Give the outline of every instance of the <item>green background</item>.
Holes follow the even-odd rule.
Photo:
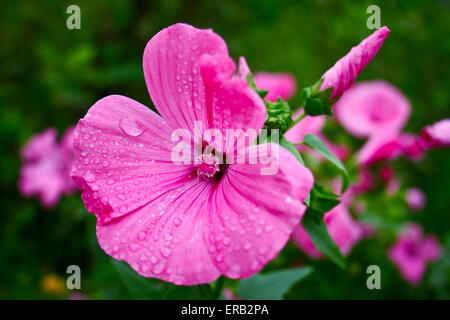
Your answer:
[[[1,175],[0,252],[0,298],[67,298],[70,292],[65,289],[48,292],[41,283],[45,275],[54,274],[65,282],[67,265],[78,264],[82,271],[82,294],[87,298],[125,298],[142,297],[139,290],[130,285],[128,269],[117,268],[98,246],[95,234],[95,217],[86,213],[78,194],[63,198],[55,209],[42,210],[36,198],[23,199],[18,192],[17,185],[20,164],[20,149],[32,135],[54,126],[62,133],[67,127],[76,123],[96,100],[113,93],[125,95],[151,107],[141,67],[143,50],[148,40],[161,29],[177,22],[186,22],[200,28],[211,28],[224,38],[235,61],[244,55],[253,71],[290,72],[297,78],[299,88],[312,84],[339,58],[371,32],[366,26],[366,8],[373,3],[381,7],[381,24],[389,26],[391,32],[379,53],[357,80],[384,79],[401,89],[411,101],[413,112],[406,131],[417,132],[423,127],[449,115],[450,1],[268,1],[264,0],[230,1],[106,1],[10,1],[2,3],[0,13],[0,171]],[[378,237],[358,244],[348,259],[348,268],[343,271],[328,261],[311,262],[292,244],[288,245],[276,260],[267,265],[267,270],[283,268],[304,263],[314,265],[315,270],[309,277],[292,288],[285,298],[449,298],[449,249],[439,263],[428,270],[423,283],[414,288],[401,279],[396,269],[386,258],[385,240]],[[424,211],[410,218],[421,223],[427,232],[436,234],[442,244],[449,243],[449,202],[450,160],[448,150],[433,150],[419,164],[401,160],[394,163],[404,185],[416,186],[424,190],[428,200]],[[379,264],[382,271],[382,290],[369,291],[366,287],[366,267],[371,264]],[[81,9],[81,30],[67,30],[66,25],[66,7],[77,3]],[[352,139],[341,129],[335,126],[330,129],[340,139],[358,147],[363,142]],[[158,281],[148,281],[148,297],[161,298]],[[379,202],[380,207],[391,207],[385,196]],[[290,105],[295,106],[300,102],[297,94]],[[226,286],[236,287],[235,281],[227,281]],[[198,297],[197,293],[189,293],[185,297]]]

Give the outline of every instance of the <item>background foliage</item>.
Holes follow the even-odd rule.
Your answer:
[[[449,1],[325,1],[253,0],[219,1],[138,1],[3,1],[0,13],[0,170],[1,174],[0,253],[0,298],[67,298],[72,293],[65,289],[66,269],[69,264],[78,264],[82,271],[82,293],[85,298],[142,298],[142,292],[151,298],[209,297],[210,287],[185,288],[181,292],[169,288],[162,297],[159,290],[167,285],[157,281],[136,282],[127,266],[115,263],[99,249],[95,234],[95,217],[86,213],[78,194],[64,198],[53,210],[42,210],[36,198],[24,199],[19,195],[17,185],[20,162],[20,149],[32,135],[50,127],[55,127],[61,132],[81,118],[96,100],[113,93],[125,95],[151,107],[142,71],[142,54],[147,41],[159,30],[176,22],[186,22],[201,28],[211,28],[225,39],[234,58],[244,55],[253,71],[264,70],[272,72],[289,71],[297,78],[299,88],[312,84],[339,58],[371,32],[366,27],[366,7],[372,3],[381,6],[382,24],[389,26],[392,31],[376,58],[361,75],[359,80],[385,79],[401,89],[410,99],[414,109],[406,131],[418,132],[421,127],[448,116],[450,75]],[[284,298],[449,298],[449,219],[450,206],[449,195],[450,167],[449,150],[431,151],[419,164],[400,160],[394,164],[404,184],[421,188],[425,191],[428,200],[424,211],[410,218],[422,224],[426,232],[436,234],[442,244],[447,243],[447,252],[437,264],[429,269],[422,284],[414,288],[401,279],[397,270],[386,258],[386,251],[380,247],[380,239],[372,238],[358,244],[348,259],[345,271],[328,261],[310,262],[293,244],[289,244],[276,259],[267,266],[265,270],[275,270],[305,264],[313,264],[314,272],[289,290]],[[382,271],[382,290],[369,291],[366,287],[366,267],[371,264],[379,264]],[[77,3],[81,9],[81,30],[67,30],[66,25],[66,7]],[[329,133],[337,140],[357,146],[362,144],[334,125]],[[382,198],[378,210],[396,210],[396,205]],[[227,280],[226,285],[236,289],[236,281]],[[298,94],[290,103],[294,106],[300,102]]]

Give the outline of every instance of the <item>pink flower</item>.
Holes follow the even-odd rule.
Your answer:
[[[374,183],[372,175],[370,171],[365,167],[361,167],[361,168],[358,174],[358,182],[350,187],[357,193],[364,193],[372,189],[374,185]]]
[[[401,154],[401,146],[400,142],[399,135],[395,132],[386,131],[370,137],[369,139],[358,152],[356,156],[358,163],[362,165],[367,166],[380,161],[393,159],[397,157]]]
[[[346,146],[340,145],[335,144],[329,141],[321,132],[326,120],[325,116],[307,116],[295,125],[285,133],[286,139],[291,142],[296,143],[302,142],[306,134],[313,134],[318,136],[330,150],[332,153],[342,160],[348,156],[349,152]],[[308,148],[303,146],[297,146],[298,151],[312,151]],[[303,112],[303,110],[299,110],[294,114],[293,119],[298,118]],[[321,160],[324,158],[321,155],[313,151],[317,158]]]
[[[70,169],[72,165],[72,141],[73,127],[70,127],[64,134],[59,145],[57,142],[57,133],[55,129],[50,128],[41,133],[34,136],[31,139],[22,150],[22,158],[24,163],[20,171],[19,189],[22,194],[27,197],[35,195],[39,196],[41,203],[46,207],[53,207],[58,203],[59,199],[62,194],[71,194],[75,189],[75,185],[70,177]]]
[[[410,222],[399,236],[395,245],[389,249],[389,258],[395,263],[405,280],[412,284],[416,284],[420,283],[425,272],[427,262],[437,260],[440,255],[440,247],[437,239],[433,236],[424,237],[421,226]]]
[[[320,133],[324,125],[326,120],[325,116],[305,116],[305,118],[295,125],[285,133],[286,139],[294,143],[298,142],[302,142],[304,137],[307,133],[316,135]],[[303,109],[298,111],[293,114],[293,119],[297,118],[303,114]]]
[[[257,88],[267,90],[268,94],[266,95],[265,99],[269,101],[274,102],[280,97],[284,100],[290,99],[294,94],[296,90],[296,83],[295,79],[292,75],[285,73],[275,73],[259,72],[255,74],[254,80]]]
[[[438,147],[450,147],[450,117],[439,121],[430,126],[425,127],[421,132],[420,137],[420,143],[423,148],[428,149]]]
[[[350,214],[346,205],[341,203],[330,211],[324,214],[324,219],[329,233],[331,237],[335,242],[343,255],[348,255],[353,247],[363,236],[363,230],[358,222],[354,221]],[[323,256],[315,247],[306,231],[302,225],[298,225],[294,231],[293,238],[295,242],[310,258],[315,259],[321,258]]]
[[[280,97],[284,100],[288,100],[292,97],[296,90],[296,82],[295,78],[291,75],[287,73],[275,73],[259,72],[255,74],[254,79],[255,84],[258,89],[262,89],[268,91],[267,96],[266,94],[265,99],[269,101],[274,102]],[[248,65],[244,57],[240,57],[239,61],[238,74],[241,78],[245,79],[250,72]]]
[[[223,291],[223,294],[226,300],[242,300],[241,298],[235,295],[231,289],[227,288],[226,287]]]
[[[320,88],[320,91],[333,87],[334,88],[330,99],[332,100],[343,94],[353,83],[358,75],[374,57],[380,48],[384,40],[389,34],[390,30],[386,26],[377,30],[364,40],[357,46],[352,48],[348,54],[335,63],[335,65],[326,72],[322,77],[323,81]]]
[[[424,150],[421,145],[420,140],[420,138],[414,134],[408,133],[404,133],[400,135],[400,142],[403,154],[410,159],[414,161],[422,159],[424,154]]]
[[[398,132],[401,130],[408,120],[411,108],[409,101],[400,91],[391,85],[383,81],[371,81],[356,84],[345,92],[338,102],[334,106],[334,111],[338,120],[341,124],[348,132],[357,137],[363,137],[375,135],[383,131]]]
[[[424,192],[417,188],[409,188],[406,193],[406,201],[411,210],[416,211],[420,211],[424,206],[426,201],[426,197],[424,193]]]
[[[279,147],[279,157],[274,160],[279,167],[276,175],[261,175],[262,164],[220,164],[212,154],[201,154],[200,163],[173,163],[171,154],[178,141],[172,141],[174,130],[182,128],[195,135],[193,122],[201,121],[203,130],[215,129],[222,133],[229,129],[259,129],[263,127],[266,115],[264,102],[240,76],[232,76],[236,66],[229,56],[225,41],[211,30],[201,30],[185,24],[177,24],[162,30],[149,41],[144,51],[143,64],[146,83],[152,100],[161,116],[130,98],[114,95],[102,99],[92,106],[85,117],[79,121],[74,137],[75,162],[71,175],[83,191],[82,197],[88,211],[97,215],[97,240],[104,251],[116,259],[125,261],[141,275],[160,279],[182,285],[192,285],[211,282],[222,274],[231,278],[246,278],[257,272],[283,248],[305,210],[304,201],[312,187],[313,176],[288,150]],[[277,150],[277,144],[246,146],[238,156],[251,157],[261,153],[263,149]],[[226,153],[233,144],[226,141],[222,148],[216,145],[216,152]]]

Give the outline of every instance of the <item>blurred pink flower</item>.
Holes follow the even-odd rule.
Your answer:
[[[336,104],[333,109],[339,122],[348,132],[357,137],[363,137],[377,135],[381,132],[387,131],[394,132],[399,132],[407,122],[410,115],[411,106],[408,100],[398,89],[383,81],[371,81],[356,84],[345,92]]]
[[[360,224],[353,219],[350,214],[346,205],[341,203],[330,211],[324,214],[324,219],[329,233],[331,237],[335,242],[343,255],[348,255],[353,247],[363,236],[363,230]],[[314,259],[322,258],[323,256],[315,247],[306,231],[302,225],[298,225],[293,232],[293,240],[302,250],[306,254],[311,258]]]
[[[419,211],[423,209],[424,206],[426,201],[426,197],[423,191],[417,188],[409,188],[406,192],[406,201],[411,210],[415,211]]]
[[[223,293],[224,296],[226,300],[242,300],[242,299],[234,294],[232,290],[228,288],[224,288]]]
[[[393,159],[397,157],[401,154],[401,147],[399,135],[395,132],[386,131],[370,137],[363,146],[357,153],[357,161],[360,165],[367,166],[380,161]]]
[[[211,128],[223,132],[227,129],[261,129],[267,115],[264,103],[241,76],[233,76],[236,64],[230,59],[225,41],[211,30],[201,30],[186,24],[176,24],[162,30],[149,41],[144,51],[143,64],[146,83],[152,100],[161,116],[130,98],[114,95],[101,99],[92,106],[85,117],[79,121],[74,136],[75,163],[71,175],[83,191],[82,197],[88,211],[97,216],[97,237],[103,250],[116,259],[125,261],[141,275],[160,279],[182,285],[191,285],[211,282],[222,274],[230,278],[246,278],[257,272],[283,248],[306,208],[303,203],[313,185],[312,173],[300,164],[290,152],[279,147],[278,173],[274,175],[261,175],[262,164],[232,164],[216,165],[203,161],[200,165],[173,163],[170,156],[177,143],[171,140],[173,130],[181,128],[194,133],[194,121],[202,121],[204,130]],[[261,153],[261,148],[278,148],[274,144],[250,146],[239,152],[248,157]],[[230,145],[225,144],[216,151],[224,153]]]
[[[438,260],[441,251],[440,246],[437,240],[434,236],[424,236],[420,225],[413,223],[407,224],[397,240],[396,244],[389,249],[389,257],[399,269],[400,272],[405,279],[407,281],[412,284],[416,284],[420,283],[425,272],[427,262]]]
[[[367,167],[361,167],[358,174],[358,179],[357,183],[352,185],[351,188],[357,193],[364,193],[372,189],[374,185],[373,178],[371,173]]]
[[[266,94],[265,99],[269,101],[274,102],[280,97],[284,100],[290,99],[294,94],[296,90],[296,82],[295,78],[291,75],[287,73],[277,73],[259,72],[254,75],[254,80],[255,84],[258,89],[262,89],[268,91],[267,96]],[[251,72],[246,61],[244,57],[240,57],[239,61],[238,72],[238,76],[246,80],[248,74]]]
[[[385,26],[374,32],[357,46],[352,48],[350,52],[338,61],[322,76],[323,81],[320,88],[321,91],[332,87],[334,88],[330,99],[332,100],[339,97],[341,95],[352,85],[358,75],[374,57],[380,48],[384,40],[389,35],[390,30]]]
[[[321,132],[326,120],[326,116],[307,116],[295,125],[285,133],[286,139],[291,142],[296,143],[302,142],[306,134],[313,134],[319,137],[334,155],[343,160],[349,155],[349,151],[347,147],[343,145],[338,145],[331,142],[324,136]],[[320,161],[324,159],[320,154],[314,151],[307,147],[299,145],[295,147],[300,151],[312,152]],[[295,119],[302,115],[303,110],[299,110],[293,114],[293,119]]]
[[[433,124],[422,129],[420,136],[420,143],[423,148],[428,149],[438,147],[450,147],[450,117],[439,121]]]
[[[379,174],[380,177],[382,182],[386,184],[387,184],[394,178],[395,174],[393,167],[389,164],[385,164],[380,167]]]
[[[72,165],[72,138],[74,127],[67,129],[62,138],[60,143],[57,143],[57,133],[55,129],[50,128],[39,134],[32,137],[22,150],[22,158],[24,162],[20,170],[19,190],[25,196],[30,196],[37,195],[42,203],[45,207],[52,207],[57,204],[62,194],[70,194],[77,188],[70,177],[70,169]]]
[[[422,159],[424,154],[424,151],[420,143],[420,139],[417,135],[409,133],[404,133],[400,135],[400,142],[403,154],[410,159],[415,161],[418,160]]]
[[[302,142],[304,137],[307,133],[317,135],[321,132],[326,120],[326,116],[305,116],[305,118],[295,125],[285,133],[286,139],[290,141],[295,143]],[[293,114],[293,119],[296,119],[303,114],[303,110],[299,110]]]
[[[284,100],[288,100],[293,96],[296,90],[296,82],[295,78],[291,75],[286,73],[275,73],[259,72],[255,74],[254,79],[257,88],[267,90],[268,94],[266,95],[265,99],[269,101],[274,102],[280,97]]]

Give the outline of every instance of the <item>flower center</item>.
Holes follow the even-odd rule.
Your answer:
[[[224,166],[220,163],[223,162],[218,157],[211,153],[205,153],[200,155],[196,162],[197,163],[195,166],[197,170],[197,177],[207,180],[212,180],[219,177],[224,170]]]

